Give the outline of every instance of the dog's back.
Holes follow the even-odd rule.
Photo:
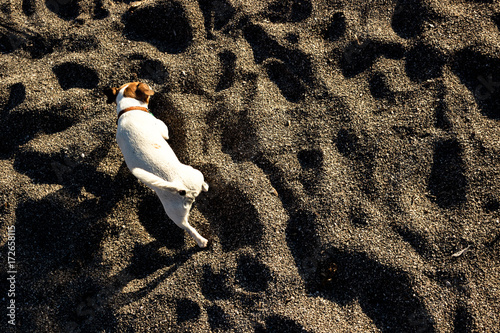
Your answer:
[[[151,115],[140,111],[126,113],[119,119],[116,137],[119,146],[125,158],[126,163],[130,170],[136,168],[140,168],[149,172],[167,181],[179,181],[189,190],[199,192],[204,181],[202,173],[188,165],[182,164],[178,159],[169,145],[162,136],[160,131],[157,127],[155,118]]]

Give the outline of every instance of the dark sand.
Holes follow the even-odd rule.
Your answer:
[[[13,0],[0,3],[0,137],[1,291],[0,332],[12,332],[6,304],[15,299],[16,332],[496,332],[500,318],[500,1],[413,0],[409,1],[216,0],[145,1],[139,4],[105,0]],[[190,222],[214,243],[209,250],[199,251],[191,238],[168,220],[157,197],[130,174],[115,141],[116,119],[114,105],[107,105],[101,89],[135,80],[147,82],[156,92],[151,101],[152,112],[170,127],[171,145],[182,161],[201,170],[212,188],[195,202]],[[15,225],[15,297],[8,297],[8,228]]]

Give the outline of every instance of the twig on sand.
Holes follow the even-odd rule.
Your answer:
[[[453,257],[457,257],[461,256],[464,253],[470,249],[471,245],[468,245],[467,247],[457,252],[452,254],[451,256]]]

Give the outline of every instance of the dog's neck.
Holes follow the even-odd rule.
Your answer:
[[[122,110],[132,107],[137,106],[148,108],[148,104],[147,102],[143,102],[134,98],[129,97],[125,97],[123,94],[125,88],[122,88],[119,93],[117,97],[117,106],[116,110],[118,115]]]
[[[132,98],[124,97],[118,101],[117,104],[117,114],[118,114],[123,110],[131,107],[138,106],[148,108],[148,103],[139,101],[139,100]]]

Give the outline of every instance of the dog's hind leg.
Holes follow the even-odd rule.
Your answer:
[[[190,236],[194,239],[200,248],[206,248],[208,244],[208,240],[206,239],[197,232],[197,230],[188,223],[188,219],[189,213],[188,213],[181,219],[183,220],[176,221],[178,220],[173,220],[179,227],[187,231]]]
[[[157,188],[167,190],[171,192],[176,193],[180,191],[187,191],[179,182],[170,182],[166,181],[159,177],[143,169],[139,168],[133,168],[131,171],[133,175],[148,186],[153,189]]]
[[[196,242],[200,248],[206,248],[208,244],[208,240],[203,237],[198,233],[196,229],[191,226],[188,222],[188,220],[187,215],[180,224],[176,224],[179,226],[183,229],[187,231],[190,236],[193,237]]]
[[[200,248],[204,248],[208,246],[209,241],[198,233],[196,229],[190,225],[188,221],[189,215],[189,208],[182,213],[178,212],[173,214],[172,213],[171,207],[169,208],[168,200],[164,199],[159,195],[161,201],[163,205],[165,211],[171,220],[179,227],[187,231],[190,236],[195,240],[197,244]]]

